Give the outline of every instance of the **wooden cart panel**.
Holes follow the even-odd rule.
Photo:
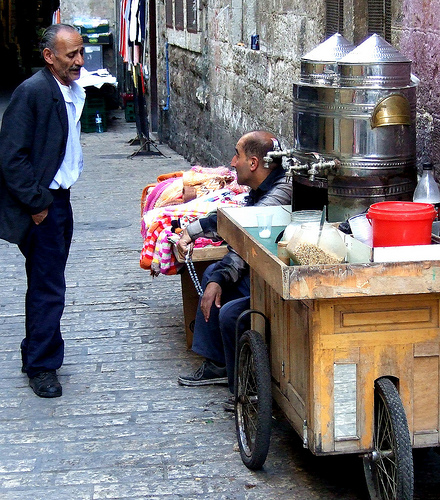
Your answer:
[[[440,262],[369,264],[349,264],[337,266],[286,266],[231,216],[222,209],[219,214],[219,234],[228,235],[228,242],[251,266],[251,307],[263,312],[269,318],[270,330],[266,337],[270,350],[274,397],[299,435],[315,454],[371,451],[373,434],[374,382],[385,375],[394,379],[406,411],[413,447],[439,446],[439,401],[440,292],[437,276]],[[257,331],[264,332],[264,321],[256,314],[251,324]]]

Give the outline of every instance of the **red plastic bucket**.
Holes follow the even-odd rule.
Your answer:
[[[367,213],[367,217],[372,225],[373,231],[373,247],[377,247],[423,245],[431,244],[432,224],[436,216],[436,211],[433,205],[426,203],[392,201],[388,202],[382,202],[371,205]]]

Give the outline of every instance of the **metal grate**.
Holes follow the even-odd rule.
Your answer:
[[[336,33],[344,34],[343,33],[344,17],[343,13],[344,9],[344,4],[343,0],[326,0],[326,36],[328,37]]]
[[[387,42],[391,42],[391,0],[368,0],[368,34],[370,35],[375,33],[383,37]]]

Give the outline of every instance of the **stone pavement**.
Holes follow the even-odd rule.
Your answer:
[[[82,135],[86,166],[81,178],[71,191],[75,218],[75,232],[67,269],[67,299],[62,325],[66,346],[65,362],[59,372],[64,394],[61,398],[49,400],[36,397],[28,386],[28,380],[21,372],[19,344],[24,334],[24,303],[25,283],[23,258],[14,245],[0,241],[0,372],[3,396],[0,403],[0,499],[5,500],[192,499],[366,499],[361,462],[350,457],[315,457],[302,447],[300,440],[280,414],[274,411],[272,444],[263,471],[251,472],[242,464],[237,448],[233,415],[223,411],[221,403],[229,396],[225,387],[183,388],[176,383],[177,375],[192,372],[201,362],[195,354],[187,350],[183,330],[180,278],[160,276],[154,279],[139,267],[140,235],[140,198],[143,186],[155,181],[159,174],[190,168],[185,160],[167,147],[158,146],[165,156],[128,156],[137,149],[127,143],[136,136],[134,125],[125,121],[122,111],[115,111],[107,133]],[[427,483],[433,492],[439,490],[437,476]],[[431,453],[430,460],[435,462],[439,456]],[[431,498],[430,490],[420,498]]]

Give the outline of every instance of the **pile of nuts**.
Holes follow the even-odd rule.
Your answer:
[[[325,251],[317,245],[305,242],[302,242],[294,248],[292,257],[298,264],[303,265],[337,264],[343,261],[339,257],[334,254],[329,253]]]

